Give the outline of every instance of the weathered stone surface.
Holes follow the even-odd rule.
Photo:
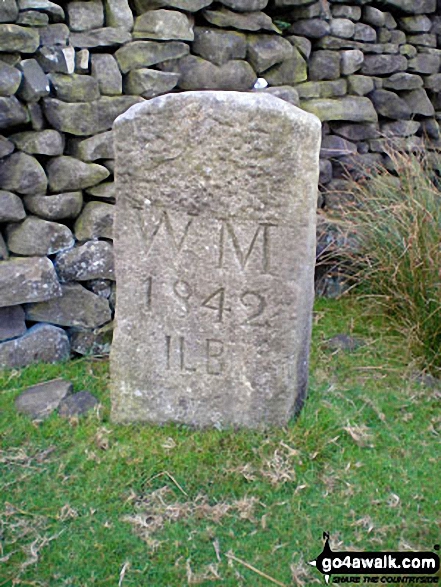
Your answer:
[[[18,66],[22,72],[22,82],[17,95],[23,100],[29,102],[36,102],[49,94],[50,90],[49,81],[36,59],[27,59],[26,60],[22,60]]]
[[[38,30],[13,24],[0,24],[0,46],[2,52],[8,52],[35,53],[39,46],[40,41]]]
[[[128,0],[104,0],[105,18],[106,25],[112,27],[119,27],[129,31],[132,29],[134,20],[132,12],[128,2]]]
[[[430,18],[425,15],[413,15],[415,16],[410,16],[399,19],[400,28],[406,32],[417,33],[421,33],[430,32],[432,25]]]
[[[412,45],[423,47],[428,47],[437,48],[437,39],[436,35],[432,34],[424,33],[426,34],[422,34],[408,35],[406,36],[407,42]]]
[[[400,95],[410,109],[412,115],[434,116],[435,112],[434,107],[423,88],[420,88],[415,90],[402,92]]]
[[[122,76],[115,58],[109,54],[93,54],[91,58],[91,75],[97,80],[100,93],[107,96],[113,96],[122,94]]]
[[[0,23],[6,23],[15,21],[18,15],[18,8],[16,0],[2,0],[0,7]]]
[[[17,19],[16,24],[20,25],[36,27],[43,27],[49,25],[49,16],[43,12],[33,11],[29,10],[31,11],[21,12]]]
[[[63,330],[49,325],[36,325],[27,331],[25,335],[0,344],[0,366],[7,368],[20,368],[34,363],[43,362],[47,362],[51,363],[63,361],[69,358],[69,341],[67,336]]]
[[[99,202],[88,202],[84,208],[80,216],[76,221],[74,230],[77,241],[83,241],[100,238],[113,239],[113,221],[115,206],[111,204]]]
[[[61,156],[50,160],[46,166],[47,175],[48,177],[49,189],[53,192],[72,190],[78,190],[95,185],[106,179],[109,175],[108,169],[100,165],[92,163],[86,163],[70,156]]]
[[[57,379],[38,384],[28,388],[19,395],[15,400],[15,406],[18,412],[29,416],[34,419],[42,419],[46,418],[59,407],[61,401],[71,394],[73,390],[73,386],[71,382],[63,379]]]
[[[377,112],[381,115],[385,117],[397,120],[399,119],[408,120],[411,116],[411,110],[405,101],[393,92],[387,90],[379,89],[372,92],[369,96],[373,103]]]
[[[20,11],[31,10],[41,11],[48,14],[55,22],[64,21],[65,15],[63,8],[57,4],[48,0],[18,0],[19,7]]]
[[[74,48],[70,46],[66,47],[62,46],[52,46],[50,47],[41,47],[37,54],[37,59],[44,72],[48,73],[52,72],[70,74],[74,73],[75,67],[75,52]]]
[[[203,58],[210,61],[216,65],[222,65],[231,60],[235,60],[246,59],[247,43],[245,35],[236,31],[220,30],[204,27],[194,27],[194,34],[195,38],[192,47],[192,51]]]
[[[45,257],[27,257],[25,258],[12,258],[8,260],[0,262],[0,307],[5,307],[17,305],[28,302],[47,300],[61,295],[61,289],[52,262]]]
[[[108,301],[101,297],[94,294],[79,284],[66,284],[61,286],[62,296],[43,302],[30,303],[25,305],[26,319],[39,322],[46,322],[57,325],[64,326],[71,326],[89,328],[95,328],[111,320],[111,313]]]
[[[210,62],[198,57],[189,55],[179,61],[179,70],[180,74],[178,85],[182,90],[192,90],[196,89],[203,90],[230,90],[245,91],[251,89],[255,82],[257,77],[254,71],[248,62],[236,60],[228,62],[221,66],[217,66]]]
[[[62,224],[57,223],[44,220],[34,216],[27,216],[25,220],[19,224],[8,224],[6,231],[7,244],[10,251],[18,255],[39,256],[43,256],[56,253],[71,248],[74,244],[74,239],[72,233],[68,227]]]
[[[347,92],[347,82],[343,79],[337,79],[339,80],[308,82],[298,85],[296,88],[298,92],[300,99],[325,98],[339,97],[344,96]]]
[[[193,41],[194,36],[191,24],[187,16],[180,12],[172,10],[158,9],[159,10],[148,11],[135,19],[133,38],[159,40],[170,40]]]
[[[322,185],[329,183],[332,179],[332,164],[329,160],[325,159],[320,159],[320,167],[319,184]]]
[[[248,35],[248,59],[256,72],[260,73],[281,62],[293,56],[294,50],[293,46],[286,39],[273,35]]]
[[[141,97],[127,96],[121,96],[117,97],[103,97],[98,100],[87,103],[68,103],[52,98],[46,98],[43,100],[44,106],[44,112],[51,125],[58,130],[78,136],[88,136],[102,132],[110,129],[116,117],[122,113],[134,104],[143,101]]]
[[[298,93],[296,89],[291,86],[280,86],[276,87],[268,87],[262,90],[264,93],[268,93],[288,102],[294,106],[298,106],[300,101]]]
[[[250,12],[263,10],[268,4],[268,0],[220,0],[222,4],[233,10],[237,12]]]
[[[90,330],[81,330],[71,329],[69,333],[72,351],[80,355],[109,356],[113,334],[113,324],[108,324],[96,329]]]
[[[145,68],[169,60],[183,57],[189,53],[189,46],[183,42],[175,41],[168,43],[163,43],[152,41],[134,41],[117,50],[115,55],[122,73],[126,73],[131,70],[144,67]]]
[[[321,50],[313,52],[309,62],[309,79],[313,81],[338,79],[340,76],[340,56],[337,52],[325,50]]]
[[[356,23],[354,29],[354,33],[353,37],[355,41],[370,42],[375,43],[377,40],[377,33],[375,29],[366,24],[362,23]]]
[[[142,14],[143,12],[157,8],[168,7],[175,8],[189,12],[197,12],[202,9],[211,4],[213,0],[134,0],[135,8],[138,14]]]
[[[378,137],[378,129],[377,125],[373,124],[361,124],[339,123],[331,123],[331,128],[334,133],[339,135],[351,141],[362,141]]]
[[[293,45],[293,46],[297,48],[303,57],[308,60],[310,56],[312,48],[312,44],[310,40],[304,37],[292,35],[285,38]]]
[[[438,55],[426,53],[420,53],[413,58],[408,61],[408,72],[414,72],[424,74],[433,74],[438,73],[441,63],[441,57]]]
[[[430,13],[435,12],[436,8],[436,0],[386,0],[386,5],[393,8],[397,8],[405,12],[415,14],[419,14]]]
[[[362,51],[354,49],[356,50],[346,50],[341,53],[341,73],[344,75],[350,75],[354,73],[360,69],[363,63],[364,59],[364,55]]]
[[[90,58],[90,53],[88,49],[82,49],[77,51],[75,55],[75,73],[80,74],[89,74]]]
[[[307,79],[307,65],[305,61],[298,50],[295,47],[292,56],[292,57],[279,64],[274,66],[265,72],[265,78],[270,85],[277,86],[288,84],[295,84],[303,82]]]
[[[117,47],[118,46],[123,45],[131,40],[131,34],[123,28],[105,27],[98,29],[94,29],[86,32],[76,33],[71,33],[70,38],[71,45],[77,48]]]
[[[4,97],[14,95],[17,91],[20,85],[21,79],[21,72],[17,68],[9,66],[9,65],[0,61],[0,96]]]
[[[345,5],[341,6],[337,5],[333,5],[331,9],[333,18],[347,18],[353,21],[359,21],[361,17],[362,11],[361,6],[351,6]]]
[[[363,9],[363,19],[366,23],[376,27],[380,27],[385,26],[385,13],[376,8],[372,6],[365,6]]]
[[[14,143],[17,148],[28,154],[35,154],[53,156],[61,155],[63,153],[64,145],[64,136],[57,131],[50,129],[37,132],[29,131],[19,133],[9,136],[10,140]]]
[[[69,192],[52,195],[45,195],[41,196],[30,195],[24,197],[25,206],[28,211],[46,220],[58,220],[76,218],[80,213],[82,208],[83,200],[81,191]]]
[[[422,88],[423,84],[423,80],[420,76],[412,74],[405,72],[400,72],[394,74],[388,78],[383,80],[383,85],[384,89],[397,90],[411,90],[415,89]]]
[[[345,38],[353,38],[355,29],[354,23],[350,19],[342,18],[333,18],[330,23],[330,34],[338,37]]]
[[[65,398],[59,403],[58,412],[59,416],[65,418],[71,418],[85,415],[99,405],[98,399],[94,395],[87,391],[80,391]]]
[[[47,179],[44,171],[39,162],[33,157],[24,153],[17,152],[11,155],[0,162],[0,188],[21,194],[36,194],[45,192],[47,185]]]
[[[86,31],[103,27],[104,23],[104,15],[103,6],[101,0],[90,0],[86,2],[82,1],[74,1],[68,3],[67,8],[70,30],[79,32]]]
[[[68,43],[70,32],[68,27],[63,23],[58,23],[54,24],[51,24],[46,27],[39,29],[40,37],[40,42],[42,46],[53,46],[57,45],[66,46]]]
[[[341,137],[333,135],[330,135],[323,137],[321,146],[320,155],[321,157],[330,158],[345,156],[355,155],[357,153],[357,149],[356,145],[345,139]]]
[[[368,98],[350,96],[338,99],[317,99],[301,101],[301,108],[319,117],[322,122],[334,120],[360,122],[376,122],[378,118],[372,103]]]
[[[112,182],[104,182],[98,185],[91,188],[86,189],[86,193],[91,196],[95,198],[99,198],[107,200],[113,203],[116,201],[116,193],[115,184],[112,180]],[[108,160],[106,164],[108,167]],[[112,169],[112,174],[114,171]]]
[[[20,368],[32,364],[41,362],[48,363],[53,363],[68,360],[70,353],[70,346],[68,337],[63,329],[47,324],[39,324],[30,328],[24,336],[0,344],[0,366],[8,368]]]
[[[199,426],[284,424],[303,402],[313,290],[312,270],[315,256],[315,219],[320,131],[318,121],[282,101],[259,92],[251,93],[198,92],[167,95],[153,100],[119,118],[115,126],[118,193],[117,229],[118,320],[111,351],[112,371],[112,418],[117,421],[145,420],[154,422],[177,421]],[[139,261],[139,270],[133,270],[134,251]],[[179,192],[179,202],[169,196]]]
[[[2,235],[0,231],[0,261],[8,260],[9,258],[9,253],[7,249],[6,244]]]
[[[307,19],[294,22],[288,30],[288,33],[296,35],[305,36],[309,38],[317,39],[321,38],[330,33],[330,27],[329,23],[324,20],[320,19]]]
[[[226,28],[231,27],[240,30],[252,31],[265,30],[277,32],[280,32],[277,27],[273,24],[272,19],[266,14],[262,12],[251,12],[235,13],[223,7],[218,10],[204,10],[203,13],[204,18],[210,23],[222,28]]]
[[[347,80],[348,84],[348,92],[355,95],[360,96],[364,96],[370,93],[374,88],[374,82],[372,78],[368,76],[354,75],[350,75]]]
[[[29,115],[31,126],[34,131],[38,132],[42,130],[46,127],[46,122],[44,119],[43,113],[41,107],[39,103],[34,102],[27,104],[27,108]]]
[[[109,159],[114,157],[113,140],[113,131],[108,131],[103,133],[98,134],[86,139],[72,139],[69,145],[69,154],[85,162],[92,162],[98,159]]]
[[[0,97],[0,129],[8,128],[22,124],[29,120],[29,116],[25,108],[15,96],[10,97]]]
[[[0,342],[22,336],[26,331],[25,314],[21,306],[17,305],[18,306],[0,307]]]
[[[125,80],[124,90],[126,94],[140,95],[144,98],[149,99],[168,92],[172,90],[177,84],[180,77],[180,73],[167,72],[163,72],[151,69],[137,69],[129,72]]]
[[[13,142],[5,138],[4,136],[0,135],[0,159],[5,157],[13,152],[15,147]]]
[[[407,59],[401,55],[365,55],[365,59],[361,71],[362,74],[369,75],[385,75],[400,71],[405,71],[407,67]]]
[[[80,74],[66,75],[59,73],[49,74],[49,79],[58,99],[68,102],[89,102],[100,98],[100,93],[98,87],[98,83],[94,77]]]
[[[401,120],[390,122],[384,123],[380,126],[382,135],[388,137],[392,137],[396,136],[405,137],[413,135],[418,131],[421,125],[420,122],[412,120],[405,121]]]
[[[96,279],[104,279],[115,280],[114,267],[113,248],[112,244],[105,241],[90,241],[82,245],[74,248],[57,256],[55,263],[57,272],[61,280],[65,282],[72,281],[86,281]]]
[[[17,222],[24,219],[26,215],[23,205],[22,200],[16,195],[8,191],[0,190],[0,223],[5,222]]]

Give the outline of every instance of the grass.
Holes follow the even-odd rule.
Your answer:
[[[411,378],[412,370],[403,360],[403,338],[391,331],[384,319],[366,315],[366,306],[350,297],[337,301],[316,301],[309,398],[298,420],[283,429],[260,431],[194,431],[182,426],[117,426],[109,422],[108,362],[85,359],[61,365],[35,366],[1,373],[0,398],[0,586],[23,585],[85,587],[95,586],[180,587],[187,585],[255,586],[324,584],[322,576],[306,563],[322,551],[322,531],[330,531],[333,546],[339,549],[381,550],[414,549],[431,550],[440,540],[440,487],[439,458],[441,426],[439,411],[440,390],[423,387]],[[66,421],[55,414],[39,425],[14,412],[13,399],[28,385],[60,376],[73,380],[75,390],[88,389],[99,397],[102,407],[85,419]],[[365,344],[352,352],[329,350],[324,341],[341,332],[363,339]]]
[[[393,320],[407,338],[411,354],[419,360],[420,366],[439,376],[441,372],[441,193],[440,185],[441,167],[441,154],[419,152],[400,153],[390,149],[388,166],[366,169],[363,180],[351,180],[351,189],[354,199],[354,205],[345,207],[343,214],[344,223],[356,246],[341,250],[343,258],[351,269],[357,268],[353,279],[362,291]]]

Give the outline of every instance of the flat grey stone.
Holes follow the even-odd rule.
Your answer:
[[[111,54],[93,54],[91,57],[91,74],[97,81],[100,93],[107,96],[116,96],[122,94],[122,76],[116,60]]]
[[[143,68],[130,71],[126,77],[124,88],[126,94],[140,95],[144,98],[149,99],[168,92],[172,90],[177,84],[180,77],[179,73],[157,71],[157,70]]]
[[[75,51],[73,47],[69,46],[61,46],[58,45],[49,47],[45,46],[40,48],[36,56],[37,60],[45,73],[59,73],[70,74],[74,73],[75,67]]]
[[[40,37],[40,42],[42,46],[56,46],[54,45],[67,46],[70,32],[68,27],[63,23],[55,23],[39,29]]]
[[[46,418],[59,407],[61,401],[71,394],[73,390],[73,386],[71,382],[63,379],[57,379],[38,384],[28,388],[21,393],[15,400],[15,407],[18,412],[30,416],[34,419],[42,419]]]
[[[298,93],[296,89],[291,86],[279,86],[277,87],[268,87],[260,91],[264,93],[268,93],[293,105],[298,106],[300,101]]]
[[[43,113],[41,107],[39,103],[34,102],[27,104],[27,108],[29,115],[31,126],[34,131],[38,132],[43,130],[46,126],[46,122],[44,119]]]
[[[348,96],[338,99],[314,99],[301,101],[301,108],[316,115],[322,122],[329,121],[375,122],[379,120],[370,98],[352,96]]]
[[[134,3],[137,14],[142,14],[143,12],[157,8],[167,7],[176,8],[188,12],[197,12],[208,6],[212,3],[212,0],[134,0]]]
[[[356,75],[352,75],[347,78],[348,86],[348,93],[358,96],[365,96],[371,92],[374,88],[374,81],[371,77],[367,76]]]
[[[75,235],[78,241],[83,241],[100,238],[113,239],[113,220],[115,209],[114,205],[102,202],[88,202],[85,206],[81,214],[77,220],[74,229]]]
[[[104,26],[104,12],[101,0],[90,0],[86,2],[82,1],[72,1],[67,4],[67,10],[69,22],[69,26],[72,31],[81,32],[100,28]]]
[[[55,92],[57,98],[66,102],[89,102],[100,98],[98,83],[95,78],[91,76],[78,74],[66,75],[59,73],[54,73],[49,75],[50,82]]]
[[[207,21],[221,28],[226,28],[230,27],[240,30],[251,31],[268,30],[268,31],[281,32],[273,23],[271,18],[263,12],[255,11],[257,12],[236,13],[229,10],[226,8],[222,7],[217,10],[204,10],[202,14]]]
[[[24,219],[26,215],[23,205],[22,200],[16,195],[8,191],[0,190],[0,222],[16,222]]]
[[[69,333],[72,351],[80,355],[87,356],[109,356],[113,334],[113,330],[112,325],[104,325],[104,326],[96,329],[84,330],[71,329]]]
[[[9,253],[7,249],[6,244],[2,235],[0,231],[0,261],[8,260],[9,258]]]
[[[48,220],[64,220],[77,218],[81,211],[83,202],[82,191],[69,192],[52,195],[42,195],[44,196],[33,195],[25,196],[24,201],[27,210],[38,217]]]
[[[435,0],[386,0],[385,2],[386,6],[393,8],[397,8],[401,10],[412,14],[416,14],[431,13],[435,12],[437,4]]]
[[[103,182],[100,184],[91,188],[86,189],[86,193],[91,196],[109,201],[109,202],[114,203],[116,200],[116,193],[115,184],[112,180],[112,182]],[[113,164],[115,162],[112,160]],[[108,165],[108,162],[105,163]],[[111,171],[114,172],[114,170]]]
[[[364,62],[360,72],[365,75],[385,75],[395,73],[393,72],[405,71],[407,67],[407,59],[401,55],[365,55]]]
[[[25,12],[21,12],[16,20],[16,24],[26,26],[39,27],[43,27],[49,25],[49,18],[48,14],[41,12],[29,10]]]
[[[36,102],[49,94],[50,90],[49,81],[36,59],[26,59],[21,61],[18,66],[22,72],[22,82],[17,95],[23,100],[29,102]]]
[[[15,147],[14,143],[11,141],[5,138],[4,136],[0,135],[0,159],[5,157],[9,155],[14,151]]]
[[[332,164],[329,160],[325,159],[320,159],[320,166],[319,185],[321,186],[328,183],[332,180]]]
[[[262,92],[187,92],[155,98],[119,118],[115,125],[117,208],[115,234],[119,253],[115,257],[118,277],[117,322],[111,353],[112,419],[118,421],[180,422],[196,426],[241,425],[255,427],[272,424],[283,425],[302,404],[306,381],[307,353],[313,295],[313,268],[315,257],[315,225],[307,219],[316,212],[320,123],[286,102]]]
[[[422,74],[434,74],[438,73],[441,63],[441,58],[439,55],[427,53],[419,53],[416,57],[409,59],[408,64],[408,71],[417,73]]]
[[[37,363],[54,363],[67,360],[70,355],[70,344],[67,335],[63,329],[47,324],[40,324],[32,327],[23,336],[0,344],[0,366],[7,368],[18,368]]]
[[[330,23],[330,33],[335,36],[343,38],[352,38],[354,35],[355,26],[353,22],[349,19],[343,18],[333,18]]]
[[[312,39],[319,39],[325,36],[330,34],[330,26],[328,22],[324,20],[317,18],[318,19],[312,18],[314,19],[307,19],[294,22],[288,30],[288,33],[296,35],[305,36]]]
[[[38,160],[31,156],[21,152],[17,152],[12,154],[8,157],[0,161],[0,187],[6,190],[25,195],[43,193],[46,191],[47,183],[46,175]]]
[[[14,22],[18,16],[18,6],[16,0],[3,0],[0,6],[0,23],[7,23]]]
[[[365,345],[365,342],[361,339],[351,336],[344,334],[339,334],[332,337],[325,341],[324,346],[328,349],[334,351],[338,351],[340,350],[352,352]]]
[[[250,90],[253,86],[257,78],[256,74],[248,62],[236,60],[230,61],[221,66],[217,66],[210,62],[195,56],[189,56],[182,58],[179,62],[179,69],[180,75],[178,83],[178,87],[184,90],[230,90],[243,91]]]
[[[132,11],[127,0],[104,0],[105,20],[107,26],[123,28],[128,31],[132,29],[134,20]]]
[[[25,315],[23,308],[17,304],[16,306],[4,307],[0,307],[0,342],[21,336],[26,332]]]
[[[265,72],[265,78],[268,83],[273,86],[278,86],[288,84],[297,84],[307,80],[307,65],[299,51],[295,47],[294,49],[292,57],[274,66]]]
[[[363,141],[370,139],[377,138],[379,133],[377,125],[373,124],[336,123],[332,123],[331,128],[334,133],[343,137],[351,141]]]
[[[238,60],[245,59],[247,50],[247,42],[245,34],[233,31],[203,27],[194,27],[194,41],[192,45],[192,52],[209,61],[217,65],[222,65],[226,63],[230,60]]]
[[[432,27],[432,22],[430,18],[426,15],[417,15],[404,17],[399,19],[400,28],[405,32],[418,33],[423,33],[430,32]]]
[[[98,159],[109,159],[114,157],[113,138],[113,134],[111,130],[103,133],[98,134],[86,139],[72,139],[69,145],[69,153],[73,156],[85,162],[92,162]]]
[[[304,37],[291,35],[286,38],[292,45],[298,49],[302,56],[307,60],[309,59],[312,49],[312,44],[310,40]]]
[[[293,56],[294,50],[293,46],[286,39],[273,35],[255,35],[248,35],[248,60],[256,72],[260,73],[281,62]]]
[[[57,4],[48,0],[18,0],[19,6],[20,11],[30,10],[34,10],[41,11],[48,14],[54,22],[59,22],[64,20],[65,14],[63,8]]]
[[[320,152],[320,156],[326,158],[332,158],[337,157],[354,155],[357,153],[357,149],[356,145],[345,139],[341,137],[333,135],[330,135],[323,137]]]
[[[20,85],[22,76],[20,71],[17,68],[9,66],[9,65],[0,61],[0,96],[4,97],[14,95],[17,91]]]
[[[0,129],[8,128],[28,122],[29,116],[25,108],[15,96],[10,97],[0,97]]]
[[[3,52],[17,52],[31,54],[36,52],[40,43],[38,30],[32,28],[19,26],[14,24],[0,24],[0,46]]]
[[[133,36],[138,39],[167,40],[193,41],[194,37],[192,26],[187,16],[180,12],[172,10],[159,9],[146,12],[135,19]]]
[[[326,50],[320,50],[312,53],[309,63],[309,78],[313,81],[338,79],[340,76],[340,56],[337,52]]]
[[[265,9],[268,3],[268,0],[220,0],[220,3],[237,12],[247,12],[260,11]]]
[[[29,131],[14,134],[9,137],[18,149],[28,154],[33,154],[53,156],[62,155],[64,148],[64,136],[60,133],[52,129],[48,129],[37,132]]]
[[[78,33],[71,33],[70,38],[70,42],[74,48],[88,49],[102,47],[116,47],[128,43],[132,38],[130,33],[123,28],[105,27],[104,28],[94,29],[89,31]]]
[[[375,29],[368,25],[363,23],[356,23],[354,29],[354,33],[353,37],[355,41],[360,41],[369,43],[370,42],[374,43],[377,42],[377,33]]]
[[[361,20],[362,10],[360,6],[334,5],[331,9],[333,18],[347,18],[355,22]]]
[[[420,47],[424,47],[437,48],[437,36],[433,34],[424,33],[426,34],[421,34],[407,35],[406,38],[408,43],[415,46]]]
[[[344,75],[350,75],[354,73],[360,69],[364,61],[364,55],[362,51],[355,49],[353,50],[347,50],[341,52],[341,73]]]
[[[392,119],[399,120],[397,119],[409,120],[411,116],[411,110],[407,103],[395,93],[388,90],[378,89],[380,90],[375,90],[369,96],[373,103],[377,112],[383,116]]]
[[[62,224],[48,221],[34,216],[27,216],[25,220],[20,224],[16,223],[7,225],[6,232],[7,245],[9,250],[17,255],[38,256],[43,256],[52,254],[69,249],[74,245],[74,239],[72,233],[68,227]]]
[[[183,57],[189,53],[189,46],[183,42],[175,41],[168,43],[163,43],[152,41],[134,41],[117,50],[115,55],[122,73],[126,73],[133,69],[148,67],[169,60]]]
[[[397,136],[402,137],[407,137],[415,134],[419,129],[421,125],[420,121],[408,120],[398,120],[391,122],[383,123],[381,126],[381,132],[384,136],[389,137],[393,137]]]
[[[393,90],[411,90],[415,89],[422,88],[423,84],[423,81],[421,77],[417,75],[404,72],[400,72],[392,75],[388,78],[383,81],[383,88]]]
[[[429,117],[434,116],[435,112],[434,107],[427,95],[425,89],[421,88],[414,90],[401,92],[400,96],[403,99],[410,109],[412,115],[416,115],[427,116]]]
[[[86,163],[70,156],[60,156],[49,161],[46,166],[49,188],[53,192],[83,189],[97,184],[106,179],[109,175],[108,170],[103,166],[93,163]]]
[[[363,6],[363,19],[366,23],[376,27],[381,27],[385,26],[385,13],[382,11],[372,6]]]
[[[55,267],[60,278],[63,282],[76,281],[85,281],[97,279],[115,280],[114,265],[113,248],[112,244],[105,241],[90,241],[58,255],[55,262]]]
[[[0,307],[12,306],[33,301],[42,301],[56,297],[61,295],[61,289],[52,262],[45,257],[36,257],[16,258],[15,257],[0,262]]]
[[[90,65],[90,51],[87,49],[82,49],[77,51],[75,55],[75,73],[80,74],[88,74]]]
[[[65,418],[71,418],[85,415],[99,404],[98,399],[88,391],[80,391],[65,398],[59,403],[58,412],[59,416]]]
[[[38,322],[46,322],[61,326],[69,326],[89,328],[96,328],[111,320],[111,313],[108,301],[101,297],[94,294],[79,284],[61,284],[62,296],[43,302],[25,304],[26,319]]]
[[[339,80],[321,81],[312,81],[303,83],[297,86],[296,88],[298,92],[300,99],[325,98],[340,97],[347,95],[347,83],[345,79],[337,79]]]

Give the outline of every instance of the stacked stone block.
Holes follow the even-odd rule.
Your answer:
[[[136,103],[170,92],[209,89],[270,92],[318,116],[323,122],[319,206],[326,212],[345,205],[348,197],[346,173],[360,174],[361,164],[387,163],[387,148],[392,140],[402,149],[419,149],[425,138],[431,149],[440,147],[441,91],[441,8],[435,0],[224,0],[216,4],[206,0],[75,0],[68,2],[44,0],[2,0],[0,7],[0,257],[0,365],[17,367],[41,360],[50,361],[65,359],[73,354],[106,353],[109,348],[116,291],[113,268],[112,219],[115,200],[112,127],[115,118]]]

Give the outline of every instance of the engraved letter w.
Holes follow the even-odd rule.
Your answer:
[[[160,219],[156,223],[152,232],[146,239],[147,249],[147,254],[153,246],[156,237],[163,227],[168,238],[171,243],[174,250],[177,253],[181,251],[193,220],[192,217],[188,220],[180,237],[177,234],[173,227],[168,213],[164,210],[161,215]]]

